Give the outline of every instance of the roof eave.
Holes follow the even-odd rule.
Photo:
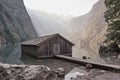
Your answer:
[[[39,45],[29,44],[22,44],[21,42],[21,45],[32,46],[37,46]]]

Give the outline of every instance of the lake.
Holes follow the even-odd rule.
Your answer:
[[[23,53],[22,55],[21,49],[21,45],[19,44],[0,44],[0,61],[5,63],[14,64],[20,64],[35,65],[44,65],[50,67],[52,69],[61,67],[59,68],[65,68],[66,72],[68,72],[75,67],[81,67],[81,65],[73,63],[58,59],[54,58],[42,59],[37,59]]]
[[[51,65],[55,65],[54,68],[55,66],[59,67],[63,67],[61,66],[65,67],[64,66],[69,64],[69,66],[74,65],[75,65],[75,64],[61,60],[52,58],[50,59],[37,59],[27,55],[23,53],[22,57],[21,54],[22,54],[21,49],[21,45],[19,44],[0,44],[0,61],[5,63],[14,64],[33,64],[38,65],[36,64],[44,65],[52,67],[54,66]],[[90,57],[89,61],[101,63],[107,63],[97,55],[94,54]],[[79,53],[73,53],[73,57],[81,59],[83,58],[81,58],[83,55]],[[118,63],[120,63],[116,61],[116,65]]]

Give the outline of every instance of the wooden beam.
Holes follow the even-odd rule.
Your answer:
[[[88,61],[81,60],[77,58],[70,57],[62,55],[56,55],[53,57],[61,59],[75,63],[86,66],[87,64],[91,64],[94,68],[98,68],[101,69],[113,71],[115,70],[116,71],[120,71],[120,66],[114,65],[104,64],[92,62],[88,62]]]

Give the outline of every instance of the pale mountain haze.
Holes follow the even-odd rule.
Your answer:
[[[48,13],[54,13],[59,15],[63,15],[68,16],[66,15],[78,16],[83,15],[89,12],[92,8],[93,4],[94,4],[99,0],[24,0],[24,2],[26,6],[27,7],[31,9],[39,10],[43,12],[44,11]]]
[[[29,9],[27,10],[32,20],[32,22],[38,34],[38,36],[41,36],[46,35],[59,33],[63,35],[69,34],[68,33],[68,32],[65,28],[64,26],[68,23],[69,20],[64,18],[60,16],[58,16],[54,14],[49,14],[45,12],[38,11],[38,10]]]

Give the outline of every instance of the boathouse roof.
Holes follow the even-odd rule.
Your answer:
[[[53,39],[57,37],[58,38],[60,38],[66,41],[72,45],[74,45],[72,42],[63,37],[59,34],[57,34],[59,33],[55,34],[44,36],[39,37],[29,40],[25,41],[20,44],[25,45],[34,45],[39,46],[41,43],[48,42],[48,41]]]

